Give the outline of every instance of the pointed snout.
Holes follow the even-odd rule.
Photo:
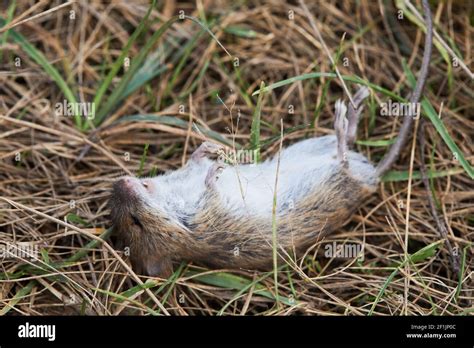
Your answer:
[[[132,199],[136,198],[138,193],[137,188],[140,184],[138,179],[131,177],[123,177],[116,181],[113,186],[113,195],[116,199],[128,201]]]

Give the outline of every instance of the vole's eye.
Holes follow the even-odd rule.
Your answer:
[[[144,187],[148,189],[149,185],[148,182],[143,181],[142,184]]]
[[[143,228],[143,226],[140,221],[135,215],[131,214],[131,218],[134,225],[135,225],[141,229]]]

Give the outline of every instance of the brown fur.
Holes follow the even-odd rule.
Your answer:
[[[131,263],[138,272],[166,276],[172,272],[171,260],[184,260],[197,262],[214,267],[256,269],[268,269],[272,263],[272,220],[253,216],[251,212],[233,212],[223,211],[217,191],[210,188],[203,197],[203,208],[196,213],[188,228],[178,226],[165,216],[159,216],[145,207],[137,200],[124,202],[122,188],[116,183],[112,200],[112,219],[118,237],[124,246],[129,246]],[[326,235],[343,225],[353,212],[360,201],[374,191],[375,186],[368,186],[351,177],[348,170],[341,166],[324,185],[314,189],[304,200],[295,203],[294,208],[276,212],[278,246],[292,254],[294,250],[299,255]],[[137,214],[142,226],[142,230],[134,227],[130,213]]]

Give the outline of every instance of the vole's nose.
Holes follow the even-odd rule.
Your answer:
[[[119,180],[120,184],[129,189],[133,187],[133,180],[134,179],[126,177],[128,178],[123,178]]]
[[[126,177],[118,180],[117,185],[121,187],[123,189],[127,190],[131,190],[133,187],[133,179],[131,178]]]
[[[133,186],[137,185],[138,181],[137,179],[130,177],[125,177],[116,181],[113,186],[113,194],[119,198],[122,198],[128,200],[132,198],[136,197],[137,193]]]

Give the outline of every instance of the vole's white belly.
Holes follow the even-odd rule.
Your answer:
[[[250,213],[267,215],[272,213],[275,184],[277,172],[277,160],[255,165],[244,165],[236,167],[229,167],[224,170],[220,176],[216,186],[224,204],[232,211],[240,214],[246,210]],[[280,167],[278,171],[277,196],[277,207],[287,204],[295,204],[295,200],[301,199],[308,190],[323,181],[329,168],[327,163],[317,165],[312,156],[300,156],[297,160],[289,158],[281,159]]]
[[[280,166],[278,172],[277,197],[277,210],[295,204],[306,196],[310,190],[319,189],[324,189],[324,184],[342,164],[336,157],[336,136],[325,136],[305,140],[297,143],[283,150],[280,157]],[[230,211],[240,215],[244,213],[256,214],[264,216],[271,216],[273,205],[275,182],[277,172],[278,154],[273,159],[257,165],[242,165],[225,168],[220,176],[216,186],[222,199],[222,205]],[[371,184],[376,181],[375,169],[361,154],[350,151],[348,155],[350,173],[357,172],[356,178],[364,182]]]
[[[336,136],[324,136],[301,141],[283,149],[280,158],[280,165],[278,173],[277,210],[289,208],[308,195],[311,190],[318,189],[324,190],[325,183],[341,165],[336,156]],[[247,214],[271,217],[278,158],[278,154],[271,159],[259,164],[250,164],[225,167],[215,185],[220,197],[222,206],[230,214],[240,215]],[[154,178],[157,188],[155,199],[171,214],[180,219],[180,214],[193,215],[198,207],[198,203],[206,190],[205,179],[208,172],[214,162],[204,157],[199,163],[165,175]],[[349,161],[349,170],[353,177],[368,184],[373,184],[376,180],[375,169],[362,154],[350,151],[347,156]]]

